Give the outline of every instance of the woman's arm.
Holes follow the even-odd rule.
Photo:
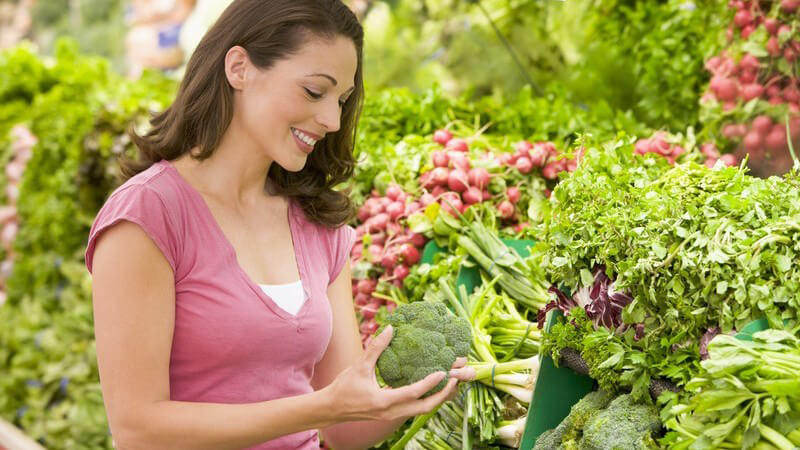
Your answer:
[[[94,323],[101,387],[108,417],[116,447],[120,449],[240,449],[303,430],[324,428],[348,420],[381,419],[392,420],[432,409],[443,396],[417,399],[440,380],[441,376],[431,376],[405,389],[381,390],[370,384],[370,374],[380,353],[388,344],[391,333],[375,341],[362,358],[351,362],[348,376],[335,379],[327,388],[305,395],[251,404],[220,404],[170,401],[169,364],[174,322],[174,278],[170,265],[158,248],[138,225],[123,221],[104,232],[98,240],[94,254],[93,273],[93,295]]]
[[[351,276],[350,265],[348,261],[335,281],[329,287],[327,292],[333,313],[333,334],[325,355],[315,368],[312,386],[316,389],[321,389],[327,386],[349,366],[364,356],[362,345],[352,299]],[[411,414],[394,420],[378,421],[347,422],[321,429],[324,440],[336,450],[363,449],[368,448],[384,440],[389,436],[410,417],[417,414]],[[455,393],[455,385],[458,379],[467,380],[474,378],[474,370],[470,368],[457,368],[451,371],[452,378],[444,391]],[[467,362],[459,360],[454,367],[461,367]]]

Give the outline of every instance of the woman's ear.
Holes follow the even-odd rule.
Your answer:
[[[227,79],[232,88],[236,90],[242,90],[245,84],[247,71],[249,64],[249,58],[245,49],[240,46],[235,46],[229,49],[225,57],[225,71]]]

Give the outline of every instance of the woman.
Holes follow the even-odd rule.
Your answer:
[[[140,163],[126,162],[122,172],[131,177],[111,195],[94,221],[86,252],[86,264],[93,277],[93,300],[99,372],[109,422],[117,448],[214,449],[317,449],[317,428],[334,449],[364,448],[380,442],[409,417],[429,411],[454,394],[457,380],[473,377],[472,369],[454,367],[446,388],[433,396],[419,398],[445,376],[440,372],[402,389],[379,389],[374,376],[375,361],[391,339],[390,329],[362,351],[352,301],[348,255],[354,240],[354,229],[343,225],[353,216],[349,197],[331,188],[352,176],[355,127],[363,94],[361,66],[362,29],[350,10],[338,0],[235,0],[209,31],[193,54],[173,105],[152,120],[152,130],[134,138],[140,150]]]

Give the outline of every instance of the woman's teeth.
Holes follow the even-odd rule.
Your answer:
[[[311,146],[314,146],[317,141],[314,139],[296,129],[292,128],[292,133],[296,136],[302,141]]]

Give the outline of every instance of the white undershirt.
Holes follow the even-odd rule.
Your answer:
[[[274,285],[258,284],[261,288],[277,305],[290,314],[296,315],[302,307],[305,301],[305,297],[301,279],[296,282],[287,284]]]

